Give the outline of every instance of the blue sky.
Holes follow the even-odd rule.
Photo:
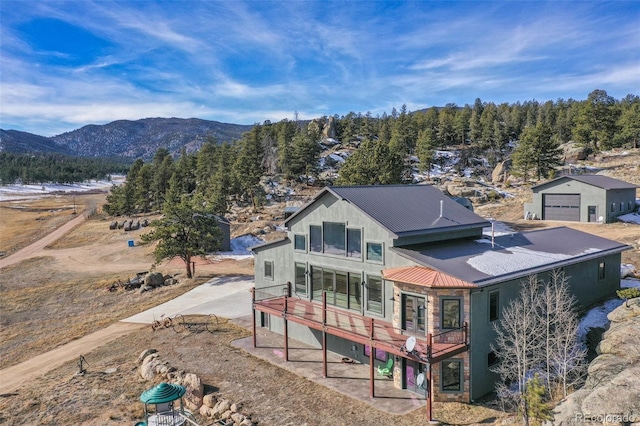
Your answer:
[[[618,100],[630,93],[640,95],[640,1],[491,1],[429,1],[407,2],[363,1],[320,2],[308,1],[125,1],[1,1],[0,6],[0,127],[51,136],[89,124],[101,124],[120,119],[136,119],[148,117],[192,117],[242,124],[293,119],[295,110],[301,119],[351,112],[371,112],[374,116],[406,104],[409,111],[450,103],[472,104],[476,98],[497,103],[534,100],[585,99],[593,89],[603,89]]]

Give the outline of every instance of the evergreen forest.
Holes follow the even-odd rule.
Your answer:
[[[330,139],[352,148],[352,153],[340,167],[338,177],[320,184],[358,185],[412,183],[410,158],[418,158],[421,171],[430,170],[435,150],[454,148],[460,151],[464,160],[474,157],[486,158],[491,166],[507,158],[513,159],[513,172],[529,180],[548,178],[563,159],[561,144],[573,141],[591,152],[626,146],[637,147],[640,140],[640,97],[632,94],[618,101],[602,90],[593,90],[584,101],[560,100],[541,103],[534,101],[497,104],[476,99],[473,105],[457,106],[453,104],[409,113],[405,106],[377,116],[352,112],[343,116],[324,117],[307,122],[287,120],[257,124],[234,143],[217,144],[214,139],[208,140],[198,153],[187,153],[184,149],[175,160],[166,148],[160,148],[150,163],[137,159],[128,171],[126,185],[112,188],[105,210],[114,215],[161,211],[167,199],[177,200],[187,194],[204,203],[216,214],[225,214],[232,203],[251,205],[257,210],[265,201],[265,193],[261,181],[262,177],[278,175],[289,181],[316,182],[319,174],[319,161],[323,146],[321,142]]]
[[[0,152],[0,184],[10,184],[18,182],[25,184],[39,184],[47,182],[62,183],[60,184],[81,182],[92,179],[99,180],[107,179],[112,174],[125,174],[129,168],[132,160],[119,158],[100,158],[67,156],[59,154],[47,154],[43,153],[33,154],[19,154],[4,152]]]

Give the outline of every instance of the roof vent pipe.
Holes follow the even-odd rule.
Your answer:
[[[443,200],[440,200],[440,216],[438,217],[442,218],[443,216]]]
[[[491,242],[492,248],[494,248],[494,244],[495,232],[494,223],[492,220],[491,225]]]

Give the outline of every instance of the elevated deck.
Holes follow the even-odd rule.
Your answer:
[[[278,317],[355,342],[383,350],[391,354],[424,363],[435,363],[468,350],[466,324],[458,329],[447,331],[447,339],[439,339],[444,334],[436,335],[428,335],[424,338],[416,337],[416,345],[413,351],[408,352],[404,346],[409,335],[389,322],[364,316],[358,313],[326,305],[326,300],[322,304],[288,296],[282,296],[259,300],[254,300],[254,309]]]

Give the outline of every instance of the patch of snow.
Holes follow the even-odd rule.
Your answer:
[[[593,328],[605,328],[609,322],[607,315],[618,307],[622,305],[623,301],[619,299],[612,299],[607,301],[606,301],[601,305],[590,309],[584,316],[579,323],[578,328],[578,337],[580,341],[585,341],[588,331]]]
[[[493,235],[497,237],[498,236],[509,235],[515,233],[513,229],[504,223],[499,221],[496,221],[492,218],[484,218],[488,221],[492,222],[493,226]],[[483,230],[483,235],[491,237],[492,233],[492,227],[484,227]]]
[[[631,223],[640,224],[640,214],[636,213],[631,213],[623,215],[617,217],[617,219],[623,222],[627,223]]]
[[[345,161],[345,159],[341,156],[334,153],[330,154],[329,157],[333,160],[338,163],[341,163]]]
[[[512,248],[496,251],[487,251],[480,255],[472,257],[465,262],[475,269],[490,276],[498,276],[561,261],[572,258],[577,256],[557,253],[550,253],[530,250],[522,247],[512,247]],[[598,252],[598,249],[588,249],[578,255]]]
[[[640,280],[638,279],[633,278],[629,278],[627,279],[622,279],[620,285],[621,288],[636,288],[640,289]]]
[[[635,274],[636,268],[631,264],[621,263],[620,270],[621,278],[626,278],[627,276],[631,276]]]
[[[230,243],[231,247],[231,251],[218,253],[212,258],[216,259],[219,258],[241,260],[253,257],[253,254],[247,249],[249,248],[264,243],[264,240],[249,234],[231,239]]]
[[[322,139],[321,143],[325,145],[335,145],[340,143],[340,142],[332,138],[326,138]]]
[[[49,183],[39,184],[18,184],[4,185],[0,186],[0,201],[32,199],[42,197],[57,192],[71,193],[84,192],[99,189],[109,189],[114,184],[118,185],[124,183],[124,177],[114,175],[110,181],[100,181],[92,180],[80,183],[66,184]]]

